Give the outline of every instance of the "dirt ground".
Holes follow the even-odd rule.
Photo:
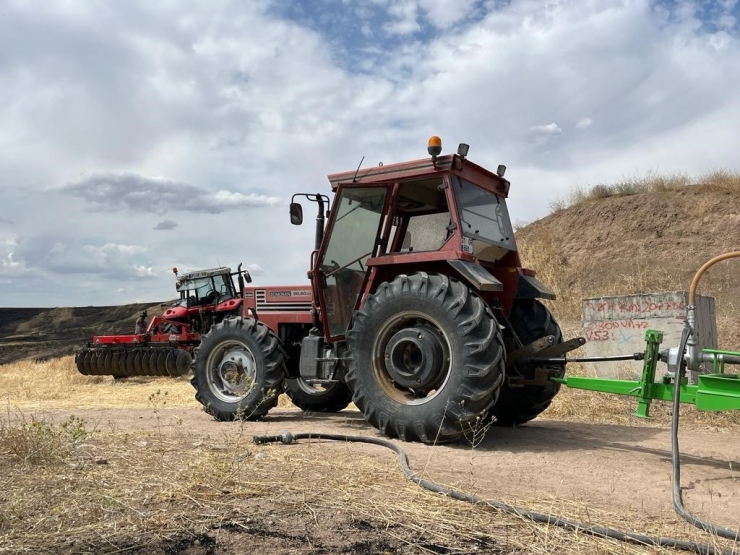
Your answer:
[[[477,446],[459,445],[431,446],[398,442],[409,456],[412,469],[425,478],[488,498],[510,503],[557,514],[561,509],[590,522],[645,533],[659,525],[665,536],[686,534],[687,525],[673,511],[671,499],[670,433],[668,429],[546,420],[542,419],[516,429],[492,428]],[[218,423],[199,409],[175,408],[171,409],[119,409],[55,410],[33,412],[34,417],[59,422],[74,414],[102,432],[114,434],[148,432],[178,439],[181,458],[187,459],[194,447],[206,444],[215,450],[241,443],[253,453],[284,453],[325,461],[363,455],[383,462],[389,476],[403,477],[395,462],[397,456],[383,447],[361,444],[307,441],[287,446],[253,446],[250,439],[255,435],[314,432],[380,437],[376,430],[368,425],[357,411],[309,415],[293,409],[274,409],[262,422]],[[295,531],[294,523],[278,534],[281,527],[257,514],[252,515],[253,526],[220,529],[218,533],[167,544],[167,549],[150,551],[158,553],[238,553],[248,545],[252,553],[459,553],[528,552],[504,546],[500,549],[478,545],[437,548],[393,540],[393,532],[373,524],[359,525],[353,516],[350,534],[346,528],[318,527],[298,540],[287,529]],[[685,504],[690,510],[717,524],[737,528],[740,520],[740,431],[685,429],[680,434]],[[597,546],[585,553],[626,552],[620,547]],[[594,522],[594,518],[613,518],[617,521]],[[325,491],[329,497],[340,492]],[[700,534],[695,540],[708,541]]]

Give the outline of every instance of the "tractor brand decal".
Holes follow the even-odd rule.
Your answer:
[[[293,291],[273,291],[257,290],[255,294],[256,308],[257,312],[310,312],[312,305],[312,295],[310,291],[295,290]]]
[[[252,292],[247,292],[244,294],[245,298],[252,298],[254,297],[254,293]]]
[[[308,291],[270,291],[269,294],[270,297],[310,297],[311,293]]]

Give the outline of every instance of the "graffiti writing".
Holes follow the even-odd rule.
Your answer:
[[[648,329],[648,321],[639,319],[626,319],[622,320],[612,320],[587,322],[583,328],[588,331],[605,330],[614,330],[622,328],[631,329]]]
[[[651,302],[646,301],[642,302],[618,302],[596,301],[589,301],[584,304],[589,311],[602,312],[611,312],[635,314],[642,314],[660,311],[680,311],[685,310],[686,306],[685,302],[681,301]]]
[[[592,321],[584,324],[584,334],[587,341],[618,341],[622,343],[629,340],[635,334],[630,334],[628,330],[643,330],[647,329],[649,324],[647,320],[639,319],[625,319],[621,320]]]

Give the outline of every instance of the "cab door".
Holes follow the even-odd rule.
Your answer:
[[[340,186],[338,190],[327,231],[314,271],[315,283],[319,283],[319,293],[325,338],[333,340],[343,337],[348,327],[367,273],[366,261],[373,256],[376,249],[390,184],[384,185],[376,184],[370,187]]]

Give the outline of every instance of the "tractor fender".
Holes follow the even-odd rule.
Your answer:
[[[162,316],[166,319],[173,320],[184,319],[188,317],[188,309],[185,307],[177,305],[166,309]]]
[[[231,299],[220,303],[216,306],[215,311],[216,312],[232,311],[238,309],[242,302],[242,298],[234,298],[236,299]]]
[[[542,298],[550,300],[555,300],[557,295],[534,276],[524,274],[523,272],[520,272],[518,281],[516,299],[527,299]]]
[[[450,266],[459,274],[461,278],[469,284],[474,289],[481,292],[496,292],[503,291],[503,284],[486,269],[481,265],[457,259],[447,261]]]

